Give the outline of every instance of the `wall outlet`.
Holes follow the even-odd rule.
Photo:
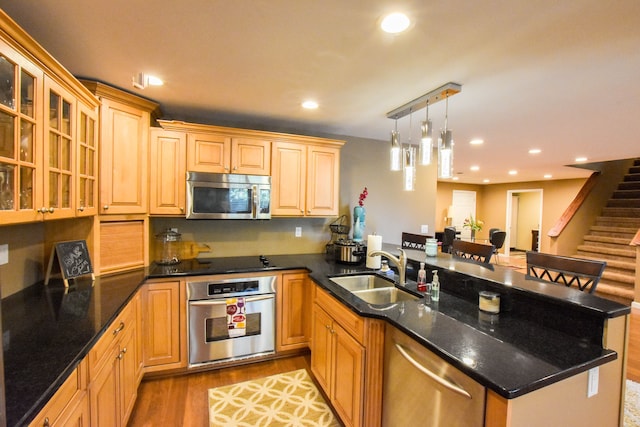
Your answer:
[[[302,227],[295,227],[295,237],[301,237],[302,233]]]
[[[428,233],[428,225],[421,225],[421,233],[424,234]]]
[[[1,245],[0,246],[0,265],[3,265],[8,263],[9,257],[8,244],[3,244]]]

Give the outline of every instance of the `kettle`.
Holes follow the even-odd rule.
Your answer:
[[[181,239],[181,234],[169,228],[168,228],[163,232],[159,233],[155,236],[156,242],[156,253],[155,262],[158,264],[165,265],[178,264],[181,260],[181,250],[182,246]]]

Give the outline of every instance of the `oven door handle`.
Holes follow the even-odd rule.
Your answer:
[[[187,302],[190,305],[196,306],[215,305],[226,305],[226,298],[217,298],[213,299],[192,301]],[[265,300],[274,299],[276,295],[271,294],[269,295],[264,295],[253,297],[244,297],[246,303]],[[233,298],[238,298],[236,297],[230,297]]]

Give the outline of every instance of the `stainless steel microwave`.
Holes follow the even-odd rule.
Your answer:
[[[186,219],[271,219],[271,178],[267,176],[252,175],[187,172],[187,206]]]

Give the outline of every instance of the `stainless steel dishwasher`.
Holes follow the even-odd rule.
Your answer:
[[[388,326],[385,341],[382,426],[387,427],[406,425],[416,425],[434,427],[480,427],[484,426],[485,388],[396,328]]]

